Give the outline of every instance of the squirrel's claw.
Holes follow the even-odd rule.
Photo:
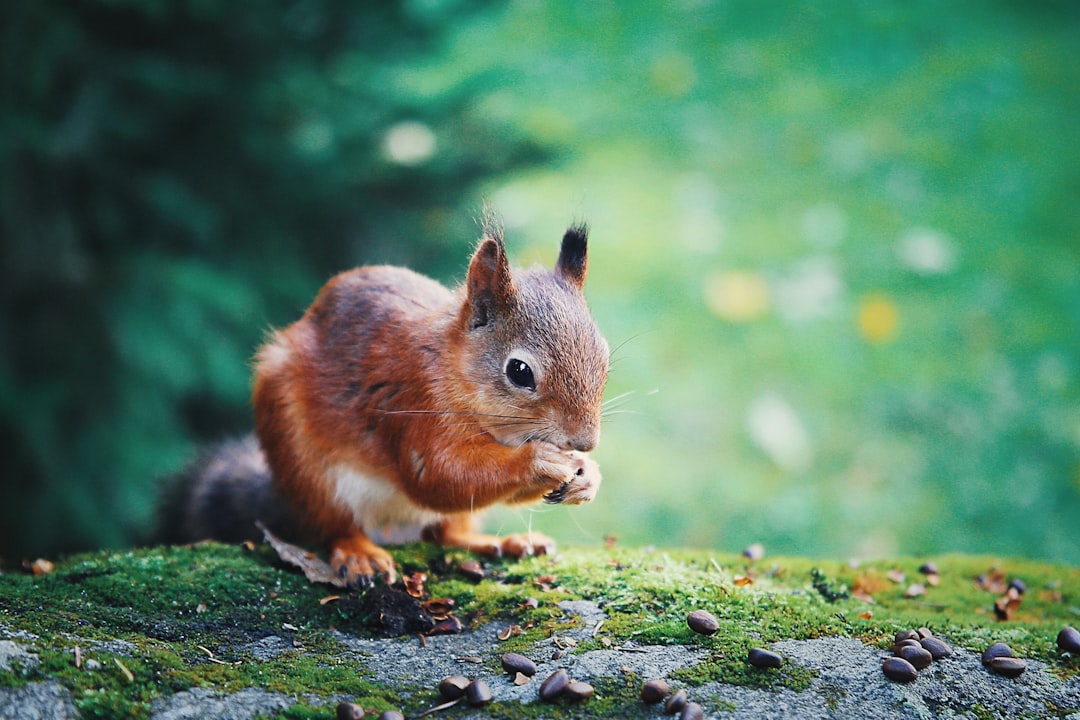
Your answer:
[[[392,556],[385,550],[372,542],[364,535],[360,534],[340,539],[333,544],[330,559],[331,568],[352,588],[366,588],[372,584],[376,575],[382,576],[388,584],[392,584],[396,577]]]

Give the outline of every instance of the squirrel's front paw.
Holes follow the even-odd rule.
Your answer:
[[[570,479],[544,496],[544,502],[551,504],[580,504],[592,501],[598,492],[602,477],[600,473],[598,464],[586,455],[576,451],[569,451],[565,453],[569,458],[573,473]]]
[[[392,556],[361,533],[336,539],[331,545],[330,564],[333,570],[352,587],[365,587],[371,584],[375,575],[383,575],[388,585],[395,581],[395,571]]]

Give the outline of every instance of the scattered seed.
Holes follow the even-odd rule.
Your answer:
[[[681,712],[687,703],[687,696],[685,690],[680,689],[667,698],[664,709],[665,714],[672,715]]]
[[[471,681],[466,677],[458,675],[447,677],[440,681],[438,688],[441,697],[447,700],[454,700],[463,696]]]
[[[914,646],[917,647],[922,647],[921,643],[917,640],[910,639],[906,639],[895,643],[892,647],[892,651],[894,655],[899,655],[902,648]]]
[[[539,689],[539,695],[540,699],[546,702],[551,702],[555,700],[564,693],[568,686],[570,681],[567,671],[564,669],[559,669],[550,675],[541,685]]]
[[[378,720],[405,720],[404,715],[400,711],[394,710],[385,710],[378,716]]]
[[[702,706],[696,702],[688,702],[682,710],[679,716],[679,720],[703,720],[704,716],[704,711]]]
[[[761,648],[753,648],[748,652],[747,662],[754,667],[763,668],[780,668],[784,659],[778,654]]]
[[[539,607],[539,601],[534,597],[527,597],[521,604],[522,609],[535,609]]]
[[[1003,676],[1013,678],[1017,677],[1023,673],[1026,669],[1026,663],[1023,659],[1009,656],[999,656],[992,659],[990,663],[990,669],[994,672]]]
[[[501,661],[504,671],[510,674],[519,673],[531,677],[537,672],[537,668],[534,662],[529,658],[517,653],[507,653],[502,656]]]
[[[901,642],[905,640],[913,640],[918,641],[919,637],[917,632],[913,630],[901,630],[896,633],[894,637],[895,643],[899,644]]]
[[[349,702],[341,702],[337,705],[336,712],[336,716],[337,720],[361,720],[366,715],[363,707],[357,704]]]
[[[432,629],[427,633],[432,635],[443,634],[457,634],[463,632],[463,627],[460,621],[455,616],[450,616],[442,620],[438,621]]]
[[[663,700],[668,694],[670,690],[668,683],[661,679],[652,679],[643,684],[640,695],[642,701],[648,704],[654,704]]]
[[[921,646],[905,646],[900,649],[898,656],[906,660],[917,670],[921,670],[929,667],[933,659],[932,654]]]
[[[1003,657],[1013,657],[1013,651],[1006,643],[994,643],[982,654],[981,661],[983,665],[989,666],[994,658]]]
[[[476,707],[485,706],[491,703],[493,699],[492,691],[488,685],[481,679],[474,679],[468,686],[465,691],[466,700],[470,706]]]
[[[917,679],[918,673],[915,667],[908,661],[900,657],[889,657],[884,660],[882,666],[882,670],[886,677],[897,682],[911,682]]]
[[[936,637],[925,637],[921,642],[922,646],[929,652],[934,660],[939,660],[952,655],[952,650],[950,646],[943,641]]]
[[[1022,580],[1018,578],[1014,578],[1010,580],[1008,585],[1008,589],[1013,589],[1017,591],[1022,596],[1026,591],[1026,583]]]
[[[925,585],[917,583],[911,585],[904,591],[904,596],[910,598],[918,597],[924,595],[926,591]]]
[[[938,575],[939,573],[937,566],[934,562],[926,562],[919,567],[919,572],[925,575]]]
[[[921,627],[916,630],[917,639],[921,640],[928,637],[932,637],[933,635],[932,631],[926,627]]]
[[[695,610],[688,614],[686,621],[691,630],[697,633],[708,636],[713,634],[718,630],[719,624],[716,618],[708,612],[703,610]]]
[[[587,699],[593,695],[595,691],[591,685],[583,681],[571,680],[563,693],[572,700],[579,701]]]
[[[1075,654],[1080,653],[1080,631],[1071,626],[1067,626],[1058,633],[1057,642],[1058,646],[1061,650]]]
[[[478,562],[472,560],[468,560],[461,563],[458,567],[458,572],[467,579],[474,582],[478,582],[484,579],[486,573]]]

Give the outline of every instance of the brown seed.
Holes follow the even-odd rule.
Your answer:
[[[468,686],[465,692],[466,700],[470,706],[478,707],[487,705],[491,703],[493,699],[492,691],[485,681],[478,679],[474,679]]]
[[[939,660],[952,655],[952,650],[950,646],[943,641],[936,637],[926,637],[921,641],[921,645],[929,652],[934,660]]]
[[[703,706],[695,702],[688,702],[682,710],[679,716],[679,720],[703,720],[704,716]]]
[[[378,720],[405,720],[404,715],[400,711],[394,710],[385,710],[378,716]]]
[[[337,705],[336,712],[336,716],[337,720],[361,720],[365,714],[363,707],[357,704],[349,702],[341,702]]]
[[[904,659],[899,657],[889,657],[884,660],[882,666],[882,670],[886,677],[897,682],[911,682],[917,679],[918,673],[916,669],[911,663]]]
[[[982,654],[981,661],[983,665],[989,666],[994,658],[1001,657],[1013,657],[1013,651],[1006,643],[994,643]]]
[[[539,689],[539,695],[540,699],[546,702],[551,702],[555,700],[565,692],[570,681],[567,671],[564,669],[559,669],[550,675],[541,685]]]
[[[1067,626],[1059,632],[1057,639],[1057,645],[1061,650],[1075,654],[1080,654],[1080,631],[1071,626]]]
[[[924,627],[920,627],[916,632],[918,640],[920,640],[928,637],[932,637],[933,635],[932,631],[928,628]]]
[[[938,575],[939,573],[938,569],[935,563],[931,562],[926,562],[919,567],[919,572],[925,575]]]
[[[501,657],[502,666],[505,671],[510,674],[519,673],[531,677],[537,672],[537,667],[533,661],[523,655],[516,653],[506,653]]]
[[[444,619],[437,622],[434,626],[428,633],[432,635],[447,634],[457,634],[463,632],[463,627],[459,619],[453,616],[449,616]]]
[[[716,618],[708,612],[703,610],[696,610],[688,614],[686,621],[691,630],[697,633],[708,636],[713,634],[718,630],[719,624]]]
[[[681,712],[687,703],[687,696],[685,690],[680,689],[667,698],[664,709],[665,714],[672,715]]]
[[[757,561],[762,559],[765,555],[765,551],[764,546],[760,543],[755,543],[743,549],[742,554],[743,556],[752,561]]]
[[[933,659],[931,653],[927,650],[920,646],[905,646],[900,649],[898,656],[906,660],[917,670],[921,670],[929,667]]]
[[[456,700],[464,695],[466,688],[470,685],[470,680],[463,676],[448,676],[439,682],[438,689],[440,696],[446,700]]]
[[[576,680],[571,680],[563,693],[572,700],[578,701],[587,699],[593,695],[595,691],[592,685],[585,682]]]
[[[473,560],[469,560],[461,563],[458,567],[458,572],[469,580],[476,582],[483,580],[485,576],[485,572],[479,563]]]
[[[990,663],[990,669],[994,672],[1003,676],[1013,678],[1017,677],[1023,673],[1026,669],[1026,662],[1020,658],[1005,656],[999,656],[992,659]]]
[[[913,630],[902,630],[895,633],[894,640],[897,644],[905,640],[913,640],[918,641],[919,637],[917,632]]]
[[[918,640],[907,639],[895,643],[892,647],[892,651],[894,655],[899,655],[902,648],[912,646],[921,647],[921,644]]]
[[[763,668],[780,668],[784,659],[778,654],[761,648],[753,648],[748,652],[747,662],[754,667]]]
[[[661,679],[652,679],[643,684],[640,695],[642,701],[648,704],[654,704],[663,700],[668,694],[670,690],[668,683]]]

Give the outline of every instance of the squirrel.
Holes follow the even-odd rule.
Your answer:
[[[599,466],[587,455],[599,442],[602,396],[609,369],[609,347],[590,314],[583,292],[587,268],[587,226],[573,225],[565,232],[555,269],[515,270],[509,265],[501,227],[488,217],[463,284],[455,290],[403,267],[363,266],[332,277],[297,323],[272,332],[255,357],[253,400],[256,438],[228,443],[200,458],[166,503],[165,539],[240,539],[257,518],[284,535],[300,536],[328,547],[331,568],[352,585],[366,585],[379,575],[391,584],[396,577],[392,556],[372,538],[396,527],[421,527],[423,539],[492,556],[553,553],[554,541],[534,531],[502,537],[478,532],[478,511],[495,504],[547,503],[580,504],[593,500],[602,481]]]

